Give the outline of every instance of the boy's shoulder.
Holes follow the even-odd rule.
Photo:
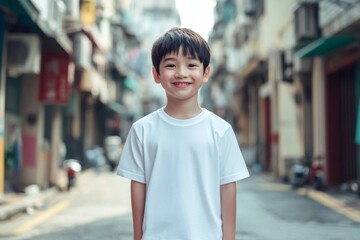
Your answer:
[[[228,122],[227,121],[216,114],[214,112],[207,110],[209,113],[210,119],[219,126],[224,128],[228,128],[231,127],[230,123]]]
[[[133,125],[135,127],[145,125],[151,123],[152,123],[158,119],[156,119],[158,116],[158,111],[161,109],[158,109],[142,117],[134,122]]]

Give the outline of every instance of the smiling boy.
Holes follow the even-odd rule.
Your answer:
[[[200,106],[198,100],[199,88],[208,81],[210,73],[210,50],[206,41],[194,31],[184,28],[173,28],[160,37],[154,44],[152,50],[153,76],[156,83],[161,84],[166,93],[167,101],[164,107],[144,117],[133,124],[126,141],[118,168],[117,173],[122,176],[131,179],[131,195],[134,235],[134,240],[235,240],[236,212],[236,181],[246,178],[249,174],[237,142],[231,125],[208,110]]]

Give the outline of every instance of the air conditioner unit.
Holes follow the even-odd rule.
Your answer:
[[[48,23],[50,28],[56,33],[61,33],[63,29],[63,19],[65,11],[65,7],[64,2],[63,2],[59,0],[50,0],[49,3]]]
[[[252,16],[256,15],[257,11],[257,0],[245,0],[244,3],[244,11],[245,15]]]
[[[318,3],[310,2],[303,2],[298,5],[294,12],[295,30],[295,34],[297,42],[298,41],[315,39],[320,36],[319,19],[319,7]]]
[[[14,76],[21,74],[33,73],[34,74],[39,74],[40,70],[41,58],[41,45],[40,38],[35,34],[10,34],[6,36],[7,44],[7,67],[9,75]]]
[[[64,0],[64,3],[66,7],[65,15],[64,16],[66,21],[76,21],[80,19],[80,1],[78,0]]]

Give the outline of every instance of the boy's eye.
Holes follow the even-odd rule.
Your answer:
[[[193,68],[198,66],[198,64],[189,64],[189,67]]]
[[[164,66],[167,68],[174,68],[175,66],[175,64],[168,64]]]

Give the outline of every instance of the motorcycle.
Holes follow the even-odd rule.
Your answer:
[[[105,155],[111,171],[114,171],[117,166],[119,162],[122,150],[122,141],[120,137],[118,136],[109,136],[105,138]]]
[[[321,162],[315,159],[313,162],[311,169],[311,182],[314,189],[319,190],[323,190],[325,186],[324,185],[324,171]]]

